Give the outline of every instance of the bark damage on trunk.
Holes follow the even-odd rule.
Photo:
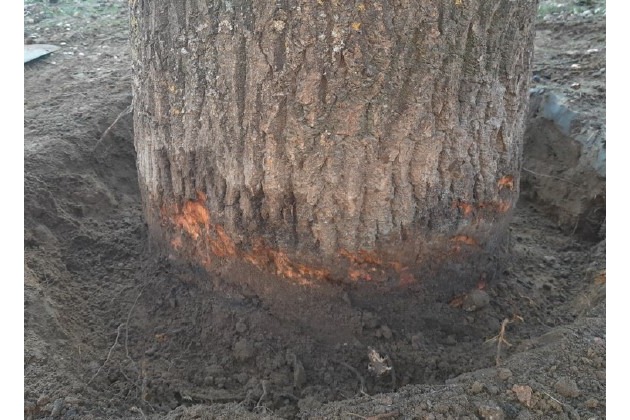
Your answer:
[[[225,260],[241,259],[273,273],[305,283],[319,280],[366,281],[391,285],[417,284],[435,278],[479,277],[492,268],[507,231],[506,221],[517,199],[536,4],[533,0],[346,1],[336,0],[275,1],[131,0],[131,25],[134,77],[135,146],[145,211],[154,243],[165,244],[179,256],[209,268]]]

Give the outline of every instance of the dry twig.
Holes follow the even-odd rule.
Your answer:
[[[523,322],[525,320],[521,316],[515,315],[510,319],[509,317],[504,319],[501,325],[500,330],[498,335],[486,341],[487,342],[492,342],[497,341],[497,349],[495,361],[497,366],[501,365],[500,364],[500,358],[502,345],[504,344],[509,347],[512,345],[505,339],[506,329],[507,325],[514,322],[519,321]]]
[[[130,408],[131,413],[132,412],[137,412],[141,414],[143,419],[147,419],[147,417],[141,408],[134,406]]]
[[[543,177],[550,178],[565,182],[572,185],[576,186],[580,186],[580,185],[576,183],[563,178],[551,175],[543,174],[538,173],[523,167],[522,170],[529,173],[534,174],[532,175]]]
[[[136,364],[130,356],[129,354],[128,343],[128,335],[129,329],[128,327],[131,316],[132,313],[138,301],[144,290],[144,286],[137,296],[133,304],[128,313],[127,318],[125,324],[125,349],[127,358],[132,362],[135,367],[137,365]]]
[[[266,407],[261,404],[267,394],[266,383],[268,381],[262,380],[261,383],[263,392],[258,401],[255,408],[253,409],[263,408],[263,410],[266,410]]]
[[[110,132],[113,128],[118,123],[121,118],[130,113],[133,111],[133,103],[132,103],[123,110],[115,119],[112,123],[103,133],[95,145],[93,150],[96,150],[107,136],[108,136]]]
[[[108,354],[105,361],[103,363],[98,369],[97,371],[87,383],[88,386],[98,375],[102,369],[109,360],[114,349],[118,343],[119,337],[120,337],[121,329],[125,324],[123,323],[118,326],[117,331],[117,335],[114,343],[109,350]]]

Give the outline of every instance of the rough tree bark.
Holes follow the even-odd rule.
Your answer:
[[[239,0],[130,0],[133,57],[135,144],[145,212],[154,243],[165,245],[181,257],[209,268],[226,260],[242,260],[281,276],[309,282],[325,279],[355,281],[368,280],[381,285],[420,284],[430,280],[475,281],[495,267],[494,257],[507,233],[506,221],[517,199],[532,47],[536,0],[283,0],[273,1]]]

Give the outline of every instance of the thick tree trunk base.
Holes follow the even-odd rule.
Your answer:
[[[357,285],[367,294],[416,289],[432,297],[465,289],[494,275],[510,212],[517,199],[531,62],[536,1],[412,1],[336,2],[302,0],[294,2],[131,2],[131,41],[133,46],[135,143],[144,205],[153,241],[174,256],[213,271],[242,263],[270,276],[278,283],[312,286],[330,284]]]
[[[406,236],[379,240],[374,248],[351,252],[342,248],[332,255],[325,255],[317,250],[307,251],[273,247],[265,237],[253,238],[237,243],[219,223],[215,223],[207,205],[205,193],[198,192],[196,199],[181,203],[156,203],[144,194],[152,244],[174,258],[201,266],[210,273],[224,270],[228,266],[251,271],[283,283],[317,286],[328,284],[347,285],[357,289],[365,289],[365,295],[386,293],[417,291],[433,299],[443,299],[486,283],[496,276],[506,251],[507,225],[510,217],[512,185],[506,185],[505,201],[475,207],[460,203],[452,205],[452,212],[466,218],[469,223],[454,234],[436,234],[424,229],[408,230]]]

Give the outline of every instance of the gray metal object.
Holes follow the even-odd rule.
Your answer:
[[[60,49],[60,47],[54,45],[44,44],[29,44],[24,46],[24,63],[26,63],[40,57],[44,56]]]

